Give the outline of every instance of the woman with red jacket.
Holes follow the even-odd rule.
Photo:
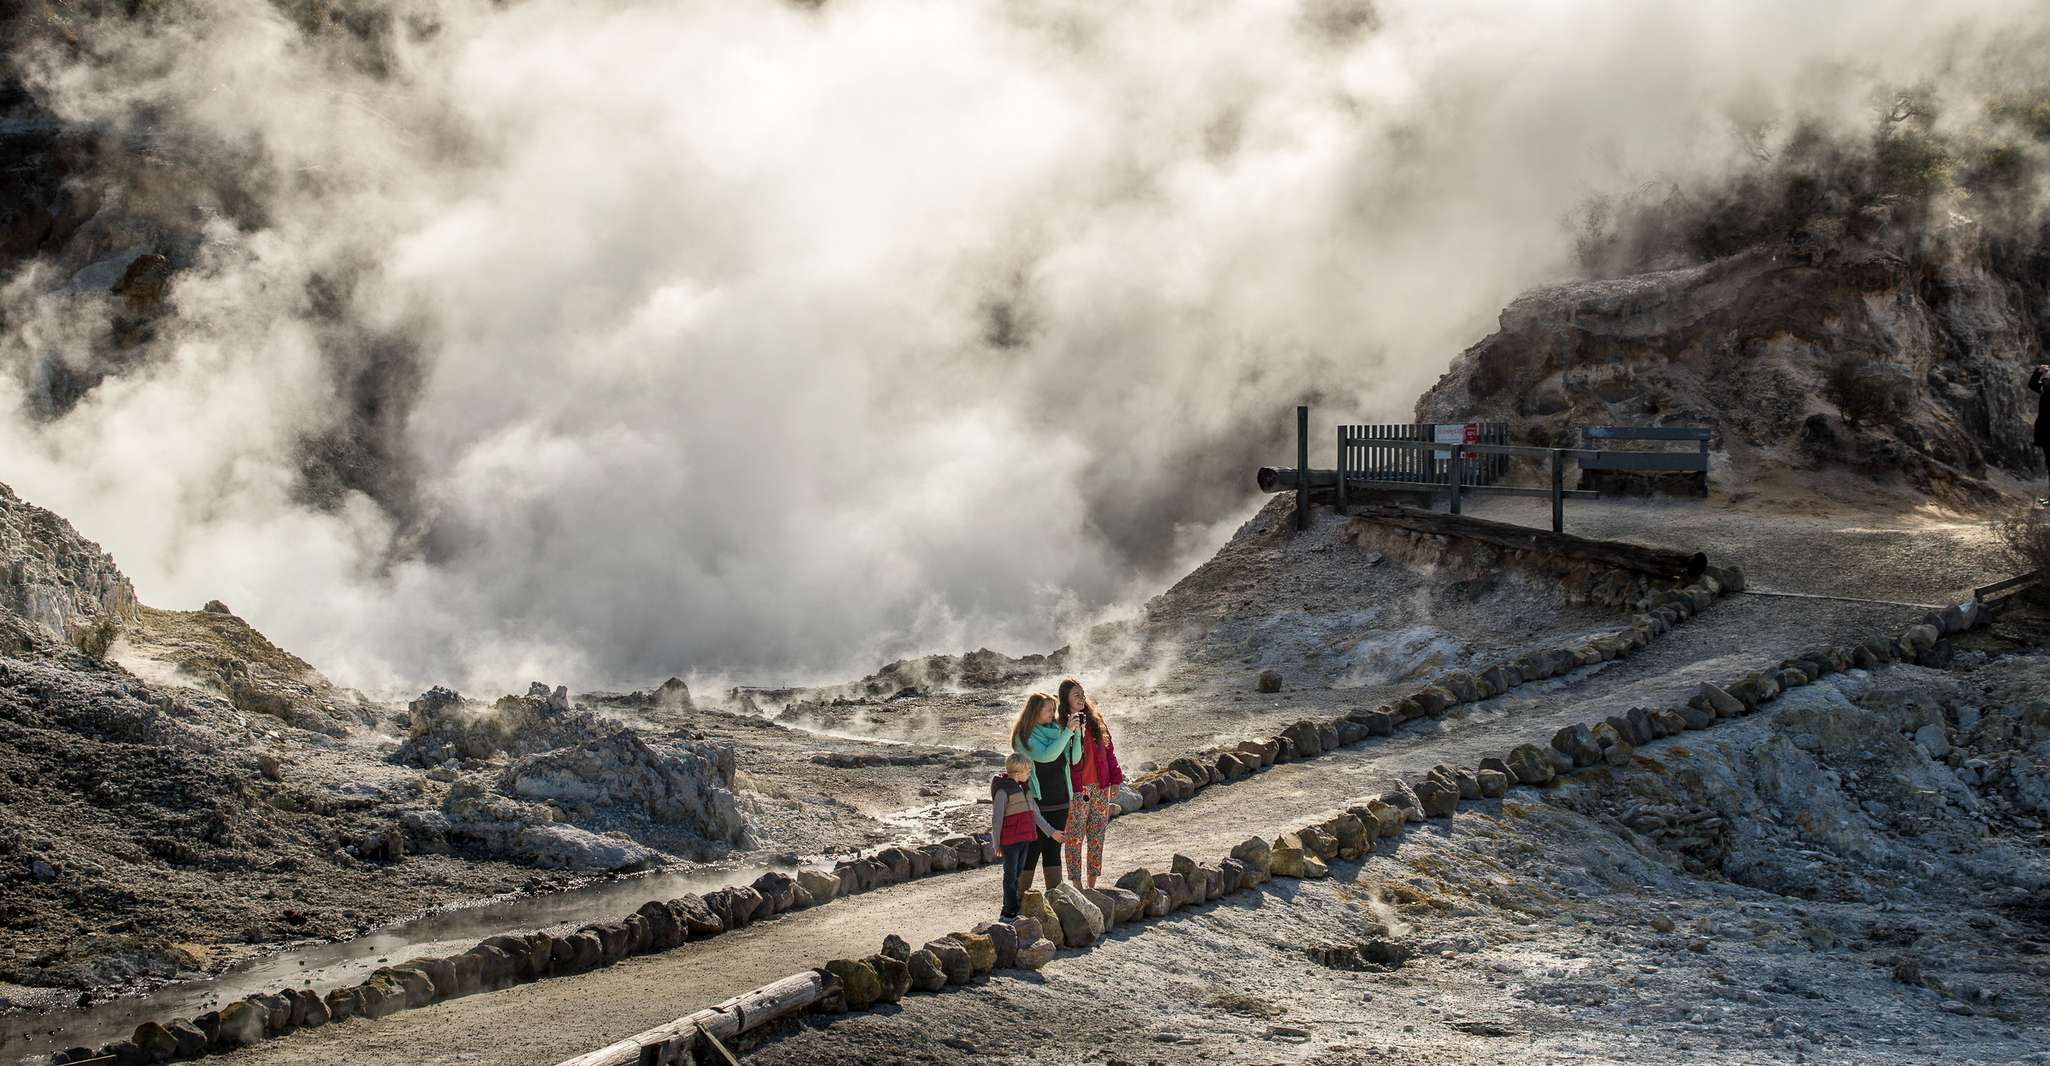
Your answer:
[[[1064,853],[1067,877],[1093,890],[1100,873],[1111,800],[1124,781],[1107,723],[1078,680],[1069,678],[1059,685],[1059,705],[1067,727],[1080,730],[1082,751],[1071,767],[1071,799],[1065,831]]]

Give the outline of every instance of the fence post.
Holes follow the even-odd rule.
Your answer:
[[[1550,453],[1550,457],[1552,530],[1555,534],[1563,532],[1563,469],[1564,451],[1555,447]]]
[[[1447,482],[1450,495],[1450,514],[1457,515],[1461,513],[1461,493],[1465,462],[1463,449],[1455,446],[1451,451],[1447,464]]]
[[[1301,532],[1309,527],[1308,417],[1309,409],[1307,405],[1297,405],[1298,462],[1297,472],[1296,529]]]
[[[1347,426],[1341,425],[1336,429],[1337,449],[1337,486],[1336,507],[1338,515],[1343,516],[1347,513],[1347,493],[1346,484],[1348,468],[1347,445]]]

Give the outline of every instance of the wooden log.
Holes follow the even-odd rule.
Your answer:
[[[1650,547],[1626,542],[1597,540],[1472,517],[1432,512],[1381,504],[1362,503],[1353,505],[1354,519],[1425,534],[1461,537],[1509,549],[1597,562],[1665,578],[1692,579],[1705,572],[1708,564],[1705,554]]]
[[[644,1047],[664,1044],[680,1036],[693,1037],[701,1030],[725,1042],[747,1032],[753,1031],[814,1004],[823,993],[823,983],[816,971],[804,971],[743,993],[721,1003],[564,1062],[559,1066],[637,1066]]]

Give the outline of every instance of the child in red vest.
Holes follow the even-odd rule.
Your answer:
[[[1018,917],[1021,904],[1020,878],[1039,855],[1039,842],[1043,834],[1056,842],[1065,842],[1065,836],[1046,822],[1026,783],[1033,773],[1033,761],[1023,754],[1013,753],[1006,760],[1004,773],[993,776],[992,784],[992,836],[1003,859],[1003,899],[1001,919],[1007,921]]]

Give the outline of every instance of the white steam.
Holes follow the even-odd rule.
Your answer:
[[[382,80],[356,73],[257,0],[203,0],[204,16],[96,44],[98,62],[45,56],[36,89],[65,119],[170,135],[236,160],[265,223],[209,227],[146,360],[52,422],[28,416],[38,359],[84,360],[97,335],[86,304],[42,271],[8,290],[0,421],[6,481],[110,547],[148,602],[188,607],[219,596],[285,646],[360,685],[638,681],[690,670],[856,675],[897,654],[991,645],[1019,652],[1052,645],[1059,617],[1148,592],[1243,517],[1254,463],[1290,459],[1291,405],[1314,395],[1323,418],[1394,420],[1520,289],[1565,276],[1572,251],[1560,220],[1587,197],[1663,176],[1716,174],[1743,156],[1737,125],[1800,111],[1865,122],[1874,85],[1934,79],[2040,16],[2028,2],[1642,3],[1636,0],[1131,3],[830,0],[818,9],[763,0],[399,4]],[[317,511],[296,495],[296,444],[349,418],[335,386],[334,316],[418,353],[402,438],[420,512],[406,528],[366,496]],[[310,279],[348,277],[341,306],[315,306]]]

